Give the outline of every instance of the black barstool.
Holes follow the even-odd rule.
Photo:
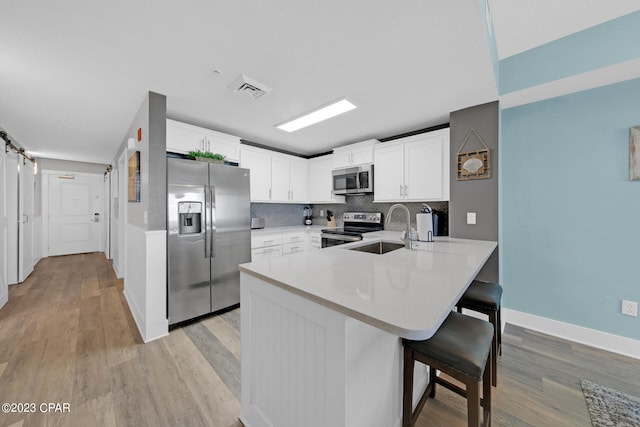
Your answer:
[[[456,305],[458,313],[461,313],[463,308],[481,313],[487,315],[494,328],[494,336],[492,344],[494,356],[492,360],[492,385],[497,387],[497,355],[501,353],[501,301],[503,290],[500,284],[474,280],[463,295]]]
[[[483,426],[489,426],[491,419],[491,353],[493,333],[493,327],[489,322],[452,312],[433,336],[429,340],[417,341],[403,339],[404,351],[403,396],[403,427],[412,427],[428,397],[435,397],[436,383],[442,385],[467,399],[468,417],[468,426],[480,427],[480,408],[483,407]],[[413,374],[415,360],[429,366],[429,383],[418,404],[415,411],[412,411],[413,393]],[[436,369],[465,384],[464,389],[436,375]],[[480,396],[480,382],[482,382],[482,400]]]

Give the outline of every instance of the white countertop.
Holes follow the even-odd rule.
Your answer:
[[[328,227],[325,225],[312,225],[310,226],[300,225],[298,226],[285,226],[267,227],[260,229],[252,229],[251,232],[252,236],[257,236],[273,234],[277,234],[293,232],[319,232],[323,229]]]
[[[497,242],[437,237],[435,243],[423,244],[424,249],[410,251],[404,248],[380,255],[351,250],[347,248],[369,243],[375,240],[399,241],[400,232],[384,231],[366,234],[366,243],[359,242],[313,251],[307,251],[280,257],[240,265],[241,272],[249,274],[347,315],[399,336],[412,339],[427,339],[434,334],[496,247]]]

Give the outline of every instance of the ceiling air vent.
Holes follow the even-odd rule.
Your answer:
[[[257,81],[243,74],[242,74],[227,87],[235,92],[251,98],[253,101],[266,93],[271,91],[272,89],[264,84]]]

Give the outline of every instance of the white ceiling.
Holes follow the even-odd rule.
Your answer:
[[[499,59],[514,55],[568,35],[605,22],[640,9],[640,1],[635,0],[489,0],[494,26]]]
[[[35,156],[110,164],[148,90],[167,95],[168,117],[230,133],[258,143],[309,155],[357,141],[388,136],[446,122],[449,112],[498,99],[483,30],[480,2],[465,0],[404,0],[398,3],[385,0],[327,0],[320,2],[285,0],[206,1],[202,0],[171,1],[115,0],[104,2],[61,0],[54,2],[3,2],[0,30],[0,126]],[[623,14],[631,1],[614,0],[596,8],[596,1],[530,2],[507,0],[490,0],[500,54],[525,50],[546,40],[537,33],[556,38],[558,33],[543,29],[517,41],[513,34],[522,32],[511,15],[522,15],[525,6],[530,22],[541,22],[557,12],[564,17],[551,27],[569,27],[576,22],[589,26],[612,18],[599,9]],[[274,125],[342,96],[347,96],[360,107],[342,116],[291,134],[276,129]],[[227,87],[241,72],[271,87],[273,91],[254,101],[231,92]],[[565,2],[578,7],[589,3],[588,13],[564,16]]]

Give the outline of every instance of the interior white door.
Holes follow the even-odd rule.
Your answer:
[[[18,263],[19,283],[23,281],[33,272],[34,266],[33,228],[34,208],[34,186],[33,163],[24,159],[20,167],[19,204],[19,215],[18,222],[19,224],[18,237],[19,256]]]
[[[6,155],[5,150],[1,149],[0,152],[0,308],[8,302],[7,260],[7,220],[6,179]]]
[[[62,255],[80,253],[95,252],[100,250],[102,212],[102,176],[89,174],[49,174],[49,255]]]

